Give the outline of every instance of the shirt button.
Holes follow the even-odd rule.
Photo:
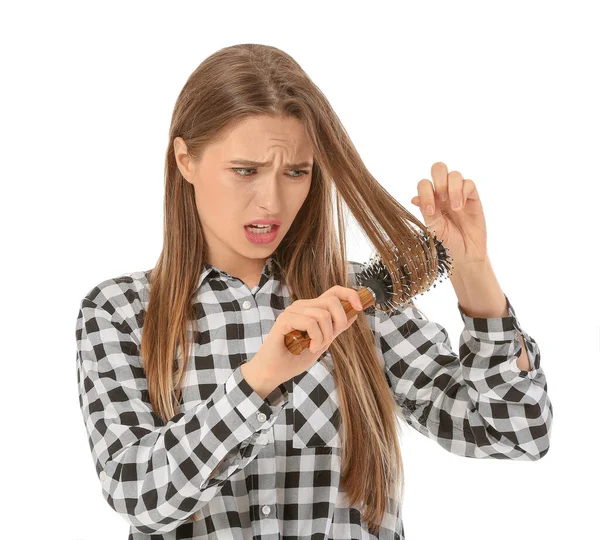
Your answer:
[[[270,511],[270,507],[266,505],[265,504],[262,508],[262,511],[264,515],[269,515],[271,510]]]
[[[246,300],[247,301],[244,301],[242,305],[244,309],[250,309],[251,305],[252,305],[250,301]]]
[[[99,477],[101,481],[103,481],[105,480],[107,476],[105,471],[103,471],[105,470],[101,471]]]
[[[260,412],[258,413],[257,414],[257,418],[259,422],[265,422],[267,419],[266,415],[264,413]]]

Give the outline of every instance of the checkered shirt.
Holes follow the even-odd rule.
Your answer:
[[[313,366],[278,387],[263,400],[245,380],[239,367],[256,354],[280,313],[292,302],[287,288],[281,281],[277,260],[267,258],[259,281],[252,289],[232,275],[205,263],[193,302],[199,329],[183,381],[181,406],[177,414],[165,423],[152,409],[139,352],[144,318],[149,298],[148,271],[140,271],[105,280],[90,290],[81,301],[76,326],[76,368],[79,402],[95,468],[105,501],[129,524],[128,540],[373,539],[357,505],[350,506],[343,491],[339,490],[341,463],[338,396],[330,369],[334,366],[327,350]],[[464,325],[456,355],[444,326],[429,320],[412,304],[387,315],[371,306],[362,312],[372,329],[382,369],[401,413],[411,427],[457,456],[535,461],[548,452],[553,413],[537,342],[523,331],[507,297],[508,317],[470,318],[456,304]],[[394,513],[387,512],[377,537],[383,540],[405,540],[401,508]],[[521,351],[517,330],[525,340],[531,371],[521,371],[516,363]],[[349,286],[356,286],[355,276],[364,265],[349,260]],[[191,522],[192,513],[200,520]]]

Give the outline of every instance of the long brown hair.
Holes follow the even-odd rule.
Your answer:
[[[276,257],[293,300],[315,298],[338,283],[349,287],[346,262],[345,213],[349,210],[386,264],[395,260],[394,246],[415,245],[415,225],[424,233],[427,227],[397,202],[369,173],[338,117],[324,95],[292,57],[275,47],[258,44],[241,44],[222,48],[204,60],[189,77],[177,99],[171,121],[165,167],[164,244],[157,263],[150,275],[151,292],[145,317],[140,351],[148,383],[149,395],[154,411],[166,422],[176,414],[181,394],[181,381],[190,353],[183,354],[177,371],[176,351],[188,351],[187,324],[194,321],[193,302],[207,253],[194,196],[194,187],[183,178],[176,164],[173,142],[177,136],[183,139],[192,158],[198,158],[207,144],[219,139],[235,122],[254,115],[294,117],[303,122],[314,149],[314,164],[310,191],[294,222],[276,250]],[[355,323],[332,342],[330,349],[340,404],[342,453],[341,483],[351,506],[362,502],[363,516],[375,532],[379,530],[390,496],[400,502],[397,491],[398,481],[404,494],[404,476],[396,423],[397,404],[383,373],[371,329],[364,315],[360,315]],[[435,249],[413,250],[406,262],[415,283],[432,285],[436,277],[426,269],[438,267]]]

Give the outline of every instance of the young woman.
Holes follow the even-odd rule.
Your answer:
[[[434,183],[420,181],[414,203],[424,210],[425,225],[394,200],[371,176],[326,98],[292,58],[274,47],[248,43],[222,49],[205,60],[188,79],[176,102],[170,130],[165,172],[165,225],[163,249],[155,268],[104,280],[83,297],[77,320],[77,371],[80,404],[104,498],[130,525],[129,540],[289,538],[360,538],[405,539],[402,517],[403,470],[398,438],[399,418],[455,455],[479,458],[538,460],[549,450],[552,410],[537,343],[521,329],[511,304],[494,279],[485,249],[485,224],[474,184],[437,162],[432,170]],[[453,282],[465,326],[458,355],[452,350],[446,329],[422,315],[412,303],[389,313],[369,307],[348,320],[339,300],[348,300],[360,311],[355,277],[363,265],[345,259],[344,211],[347,207],[385,261],[393,260],[392,246],[406,245],[415,230],[408,224],[434,229],[454,259]],[[311,347],[295,357],[284,346],[284,336],[293,329],[308,331]],[[430,284],[432,278],[416,267],[415,276]],[[452,209],[449,197],[463,203]]]

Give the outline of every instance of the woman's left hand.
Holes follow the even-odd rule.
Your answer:
[[[481,203],[475,184],[472,180],[464,179],[458,171],[448,172],[446,165],[442,162],[437,162],[432,165],[431,170],[433,184],[427,179],[423,179],[417,184],[418,194],[410,202],[419,206],[427,227],[443,245],[449,252],[454,268],[464,264],[483,262],[487,259],[487,237],[485,220]],[[451,206],[452,201],[458,201],[461,205],[456,209]],[[433,214],[429,215],[426,210],[429,204],[433,207]]]

